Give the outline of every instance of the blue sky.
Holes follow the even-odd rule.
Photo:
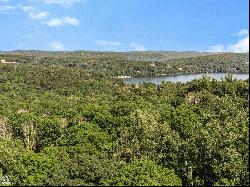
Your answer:
[[[249,17],[248,0],[0,0],[0,21],[1,25],[0,34],[0,50],[15,50],[20,49],[27,50],[31,49],[40,50],[90,50],[113,51],[140,51],[147,50],[186,51],[208,51],[221,52],[225,51],[242,52],[248,51],[249,39]]]

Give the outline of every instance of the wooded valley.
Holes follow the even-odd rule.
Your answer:
[[[1,53],[0,57],[6,63],[0,63],[0,185],[41,185],[45,186],[68,185],[75,186],[79,185],[120,186],[164,185],[168,186],[189,185],[249,185],[249,80],[235,80],[229,75],[221,82],[208,77],[186,83],[179,83],[164,82],[159,85],[148,83],[137,85],[127,85],[120,79],[113,78],[119,76],[130,76],[134,77],[155,76],[166,74],[210,72],[232,72],[249,73],[248,63],[249,59],[248,53],[228,53],[166,59],[148,60],[142,55],[136,59],[130,54],[116,54],[83,52],[18,52],[14,53]]]

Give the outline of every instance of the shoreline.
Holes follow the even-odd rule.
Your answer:
[[[119,77],[126,77],[124,78],[118,78],[119,76],[118,77],[113,77],[111,78],[124,79],[126,80],[127,79],[145,78],[158,78],[172,76],[188,75],[192,75],[207,74],[221,74],[219,73],[228,74],[235,74],[239,75],[241,74],[243,75],[248,74],[249,76],[249,72],[245,73],[241,72],[237,73],[221,72],[207,72],[205,73],[182,73],[168,74],[164,74],[152,76],[145,76],[139,77],[125,76],[121,76]]]

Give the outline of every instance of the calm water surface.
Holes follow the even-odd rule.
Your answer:
[[[205,74],[189,74],[183,75],[172,75],[157,77],[134,78],[130,78],[124,79],[124,82],[127,84],[137,84],[145,82],[149,83],[149,82],[157,84],[159,84],[163,81],[177,82],[181,82],[185,83],[193,80],[196,79],[203,78],[201,77],[206,76],[211,77],[217,80],[221,80],[223,77],[224,79],[227,74],[228,73],[209,73]],[[245,80],[249,78],[249,74],[232,74],[233,78],[235,78],[239,80]]]

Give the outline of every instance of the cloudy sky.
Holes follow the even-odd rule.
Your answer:
[[[225,51],[242,52],[248,51],[249,39],[249,17],[248,0],[0,0],[0,50],[4,51],[9,50],[27,50],[31,49],[40,50],[90,50],[113,51],[133,51],[156,50],[187,51],[208,51],[221,52]]]

